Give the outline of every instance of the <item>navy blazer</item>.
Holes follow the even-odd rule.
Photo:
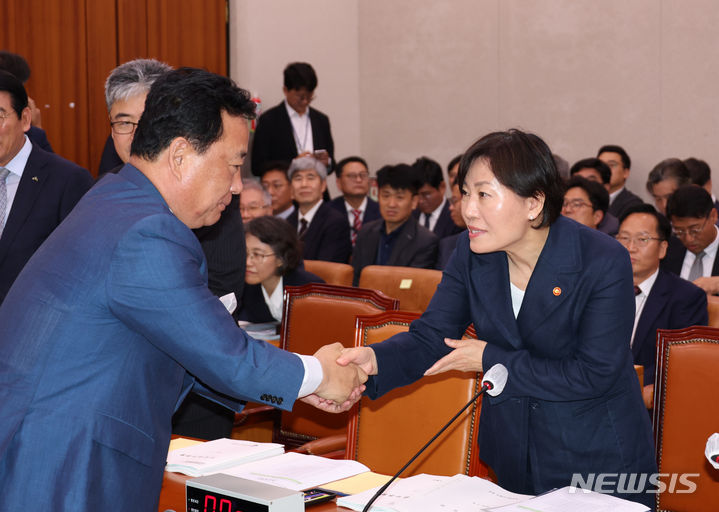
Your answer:
[[[93,179],[88,171],[69,161],[53,153],[47,152],[33,145],[16,193],[5,227],[0,238],[0,304],[3,301],[15,279],[30,258],[45,240],[70,212],[78,201],[93,186]]]
[[[362,225],[377,219],[381,218],[378,202],[367,196],[367,204],[362,219]],[[353,225],[349,220],[349,218],[345,203],[344,197],[341,196],[329,201],[329,204],[346,217],[351,229]]]
[[[446,201],[442,209],[435,225],[432,231],[440,240],[448,236],[461,232],[463,229],[455,224],[451,217],[451,213],[449,210],[449,201]],[[413,212],[414,217],[420,222],[422,218],[420,209],[415,209]]]
[[[253,139],[251,156],[252,166],[252,173],[256,176],[260,176],[265,162],[278,160],[291,162],[298,154],[291,122],[284,101],[265,112],[259,117]],[[315,150],[323,149],[327,150],[332,162],[334,162],[334,148],[329,119],[326,115],[310,106],[309,111],[313,140],[313,146]]]
[[[632,206],[644,204],[643,200],[635,194],[624,188],[609,205],[608,212],[619,219],[626,210]]]
[[[319,208],[301,239],[303,247],[302,252],[303,259],[330,261],[342,263],[347,263],[352,252],[352,248],[350,236],[350,230],[346,216],[339,213],[327,202],[323,202]],[[297,230],[299,213],[297,207],[286,220]]]
[[[367,392],[372,398],[422,377],[425,370],[450,351],[443,338],[459,339],[472,322],[479,339],[487,341],[482,363],[485,370],[500,362],[508,369],[508,382],[500,396],[483,398],[479,436],[479,456],[493,468],[502,487],[514,492],[534,494],[569,485],[573,473],[640,473],[655,473],[656,467],[651,427],[633,365],[629,342],[633,325],[634,297],[631,265],[626,249],[610,237],[562,216],[553,224],[526,289],[519,315],[515,318],[512,307],[507,256],[503,251],[477,255],[470,250],[468,238],[461,237],[426,312],[408,330],[374,346],[380,373],[367,382]],[[654,495],[641,494],[624,496],[651,504]]]
[[[436,235],[419,224],[415,218],[411,216],[400,229],[401,230],[386,264],[390,266],[402,266],[433,269],[437,260],[438,240]],[[384,219],[378,219],[363,226],[358,235],[352,259],[354,270],[353,286],[358,285],[361,272],[364,267],[376,263],[378,248],[381,237],[381,231],[384,225]]]
[[[657,329],[680,329],[695,325],[707,325],[708,321],[707,298],[705,292],[694,284],[679,277],[665,270],[659,269],[657,278],[647,298],[637,325],[632,349],[635,364],[644,366],[644,385],[654,384],[655,380]]]
[[[243,305],[237,309],[233,315],[236,320],[242,320],[257,323],[276,322],[269,309],[262,293],[261,284],[249,285],[251,284],[245,284],[241,301],[237,301]],[[299,286],[311,283],[324,283],[325,281],[320,277],[301,268],[296,268],[283,277],[283,288],[287,286]]]
[[[154,185],[137,169],[128,164],[119,174],[109,175],[89,191],[30,260],[0,308],[0,468],[0,492],[3,510],[22,510],[30,502],[46,510],[157,510],[168,446],[173,411],[191,389],[238,410],[245,399],[290,410],[305,374],[299,357],[248,337],[207,287],[207,267],[200,243],[190,229],[175,217]]]
[[[444,270],[448,262],[456,247],[458,241],[461,236],[467,237],[467,230],[461,232],[444,238],[439,241],[439,247],[437,261],[435,268],[439,270]]]

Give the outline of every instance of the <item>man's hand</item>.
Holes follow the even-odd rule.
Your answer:
[[[314,355],[320,361],[323,371],[323,380],[314,393],[318,398],[326,400],[324,402],[316,400],[310,394],[306,402],[316,406],[324,405],[330,408],[335,408],[328,402],[333,402],[341,408],[346,406],[346,402],[350,401],[349,407],[358,400],[364,390],[363,384],[367,381],[367,375],[362,368],[356,365],[339,366],[336,362],[344,348],[340,343],[334,343],[320,348]],[[333,410],[329,412],[342,412],[339,410]]]
[[[693,281],[695,285],[701,288],[709,295],[714,295],[719,294],[719,276],[713,276],[711,277],[700,277]]]
[[[452,352],[435,362],[423,375],[433,375],[451,370],[456,370],[468,372],[479,372],[483,371],[482,364],[482,357],[486,342],[481,340],[471,339],[456,340],[445,338],[445,344],[454,349]]]

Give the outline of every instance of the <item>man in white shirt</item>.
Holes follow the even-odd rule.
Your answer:
[[[453,221],[449,210],[449,203],[445,195],[446,189],[446,184],[443,177],[441,166],[437,162],[426,157],[421,157],[411,165],[417,176],[420,187],[418,191],[418,205],[414,213],[415,218],[418,219],[420,225],[430,230],[440,239],[444,238],[462,231]]]

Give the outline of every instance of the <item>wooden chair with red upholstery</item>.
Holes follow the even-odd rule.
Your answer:
[[[352,286],[353,276],[353,267],[349,264],[317,260],[304,260],[304,264],[305,270],[318,276],[324,280],[326,284],[345,286]]]
[[[708,311],[708,325],[711,327],[719,327],[719,296],[711,295],[707,295]]]
[[[358,407],[352,410],[347,437],[347,457],[361,462],[379,473],[394,474],[453,416],[472,398],[481,384],[480,374],[470,375],[463,372],[454,371],[421,379],[413,384],[396,389],[375,400],[363,396]],[[473,476],[487,476],[489,470],[480,461],[478,455],[477,435],[481,402],[481,398],[461,416],[404,472],[403,476],[424,473],[442,475],[467,474]],[[379,342],[397,333],[408,330],[410,324],[420,314],[398,311],[369,316],[358,316],[355,337],[355,346],[364,346]]]
[[[657,510],[673,511],[714,512],[719,505],[719,470],[714,469],[706,459],[704,453],[707,440],[712,433],[719,431],[719,407],[715,406],[719,383],[719,329],[697,326],[676,330],[658,330],[657,367],[653,413],[653,423],[658,466],[662,481],[667,491],[657,494]],[[692,474],[687,477],[697,488],[692,492],[687,492],[688,486],[680,479],[672,485],[672,478],[677,478],[683,474]]]
[[[398,266],[370,265],[363,268],[360,275],[359,286],[363,288],[379,290],[390,296],[398,298],[400,302],[399,309],[403,311],[424,312],[436,290],[442,276],[442,272],[438,270]]]
[[[358,315],[374,314],[397,309],[399,301],[375,290],[315,283],[296,287],[286,286],[284,293],[284,309],[280,345],[285,350],[302,354],[314,354],[321,346],[338,341],[347,347],[352,346],[355,330],[355,320]],[[236,415],[236,425],[244,423],[250,415],[255,415],[261,412],[271,414],[274,420],[272,441],[284,444],[286,449],[335,457],[344,456],[349,413],[333,414],[321,411],[298,400],[291,411],[279,411],[267,406],[260,406]],[[305,445],[319,437],[323,440]]]

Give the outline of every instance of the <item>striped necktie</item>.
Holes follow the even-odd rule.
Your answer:
[[[8,176],[10,171],[5,168],[0,168],[0,235],[1,237],[5,224],[5,220],[7,204],[7,192],[6,179]]]
[[[357,209],[352,209],[352,213],[354,217],[353,222],[351,234],[351,242],[353,247],[355,246],[358,233],[362,226],[362,219],[361,214],[362,214],[361,210]]]

